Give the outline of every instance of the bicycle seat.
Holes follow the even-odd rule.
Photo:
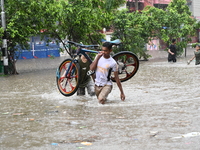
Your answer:
[[[109,42],[113,44],[114,45],[118,45],[122,43],[120,39],[118,39],[111,41],[107,41],[104,39],[100,40],[103,42]]]

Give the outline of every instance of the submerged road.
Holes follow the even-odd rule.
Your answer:
[[[20,74],[14,76],[0,77],[0,124],[1,128],[0,133],[0,149],[5,150],[23,150],[27,149],[34,150],[38,149],[45,150],[55,149],[64,150],[74,150],[78,149],[95,150],[173,150],[200,150],[200,94],[199,90],[200,72],[200,66],[195,66],[193,61],[189,66],[186,62],[193,54],[192,49],[187,57],[182,57],[178,58],[177,63],[167,63],[167,52],[159,51],[153,51],[149,52],[154,56],[148,61],[140,61],[140,67],[136,75],[131,79],[126,82],[122,83],[126,96],[126,100],[122,102],[119,96],[119,90],[115,83],[111,94],[108,96],[108,102],[104,105],[98,104],[96,97],[91,97],[87,95],[78,97],[76,94],[70,97],[65,97],[60,94],[56,86],[55,78],[56,68],[61,61],[64,60],[64,57],[52,59],[19,60],[17,63],[18,70]]]

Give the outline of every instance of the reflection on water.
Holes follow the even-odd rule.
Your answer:
[[[137,73],[131,80],[122,83],[126,96],[126,102],[121,102],[119,95],[119,90],[115,84],[112,92],[108,98],[108,103],[104,105],[98,104],[96,97],[91,97],[87,95],[78,97],[76,94],[70,97],[64,97],[57,89],[55,79],[56,67],[51,67],[41,70],[42,69],[25,71],[21,69],[20,75],[4,77],[0,77],[0,104],[1,108],[0,115],[1,134],[0,139],[1,149],[77,149],[82,148],[94,150],[111,149],[119,149],[123,150],[132,149],[152,149],[156,150],[165,149],[200,149],[199,136],[196,137],[172,140],[172,138],[192,132],[199,132],[199,113],[200,109],[199,100],[200,94],[199,89],[200,71],[200,67],[193,64],[189,65],[186,64],[186,59],[179,59],[176,64],[170,64],[164,59],[152,60],[146,62],[140,62],[140,67]]]

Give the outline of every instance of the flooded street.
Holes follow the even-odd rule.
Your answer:
[[[0,133],[0,150],[23,150],[27,149],[34,150],[49,150],[53,149],[62,150],[74,150],[78,149],[91,150],[188,150],[200,150],[200,95],[199,84],[200,78],[200,66],[195,66],[194,61],[187,65],[187,60],[192,56],[178,58],[176,64],[168,63],[166,58],[167,54],[163,53],[157,58],[151,59],[148,61],[140,61],[140,66],[136,75],[131,79],[122,83],[125,92],[126,98],[124,102],[120,100],[119,90],[115,82],[112,93],[108,96],[108,102],[104,105],[98,104],[96,97],[84,96],[76,96],[76,94],[70,97],[64,97],[58,90],[56,86],[56,68],[61,62],[65,58],[24,60],[20,60],[17,63],[19,74],[14,76],[0,77],[0,124],[1,128]]]

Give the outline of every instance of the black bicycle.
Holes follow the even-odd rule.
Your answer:
[[[67,59],[62,62],[57,70],[56,77],[57,86],[61,94],[65,96],[70,96],[74,94],[77,90],[79,86],[80,82],[81,75],[80,70],[80,66],[78,60],[80,54],[84,55],[87,60],[91,63],[92,63],[92,59],[91,58],[87,53],[87,52],[92,53],[98,53],[98,51],[90,49],[99,47],[99,45],[85,45],[78,43],[70,41],[68,41],[68,44],[77,47],[76,53],[76,57],[72,57]],[[119,66],[118,73],[119,71],[119,78],[121,82],[127,81],[135,75],[139,67],[139,61],[137,56],[133,53],[129,51],[122,51],[117,53],[112,56],[115,59]],[[122,42],[118,39],[113,41],[108,41],[114,45],[118,46]],[[114,74],[115,73],[111,73],[111,80],[115,83]],[[88,76],[92,73],[88,72]]]

